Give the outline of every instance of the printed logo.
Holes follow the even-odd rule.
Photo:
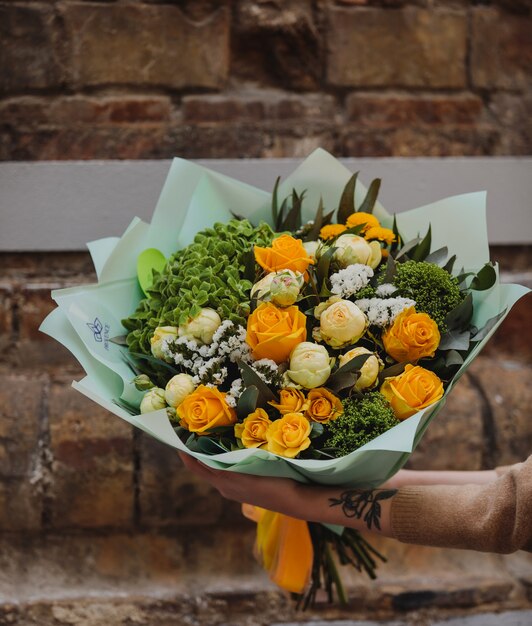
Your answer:
[[[92,323],[87,323],[87,325],[93,333],[94,339],[97,342],[101,343],[103,339],[102,336],[103,326],[101,322],[97,316]]]
[[[109,336],[110,326],[106,323],[104,326],[97,316],[92,323],[87,323],[87,325],[93,333],[94,340],[99,343],[103,342],[105,350],[109,350]]]

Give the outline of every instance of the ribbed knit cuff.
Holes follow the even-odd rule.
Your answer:
[[[402,542],[409,543],[418,543],[420,529],[419,510],[420,504],[423,499],[423,493],[425,490],[421,487],[402,487],[392,499],[390,516],[391,532],[393,537]]]

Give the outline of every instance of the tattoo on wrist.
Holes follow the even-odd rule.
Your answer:
[[[388,499],[394,496],[398,490],[375,490],[363,491],[354,489],[344,491],[339,498],[329,498],[330,507],[341,505],[344,515],[349,518],[362,519],[370,530],[373,524],[379,531],[381,528],[380,524],[381,508],[380,501]]]

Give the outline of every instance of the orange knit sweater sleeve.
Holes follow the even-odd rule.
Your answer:
[[[402,542],[432,546],[468,549],[488,552],[509,553],[522,549],[532,552],[532,455],[526,461],[498,472],[499,476],[494,482],[482,485],[469,484],[460,486],[442,485],[400,488],[392,500],[391,509],[391,526],[393,536]]]

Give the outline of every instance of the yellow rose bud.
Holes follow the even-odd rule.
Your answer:
[[[278,420],[272,422],[266,434],[268,443],[268,451],[284,457],[294,458],[303,450],[307,449],[310,445],[310,439],[311,425],[308,419],[300,413],[289,413]]]
[[[293,388],[285,388],[280,390],[280,399],[279,403],[271,402],[267,402],[272,406],[278,410],[281,414],[294,413],[302,413],[306,410],[308,403],[304,395],[300,390]]]
[[[386,378],[380,389],[381,394],[389,401],[396,416],[399,420],[403,420],[434,403],[443,396],[443,383],[434,373],[420,366],[415,366],[408,364],[402,374],[394,377]]]
[[[209,345],[212,341],[213,335],[221,324],[221,318],[215,310],[208,308],[203,308],[197,316],[187,321],[186,323],[179,326],[179,337],[184,337],[196,340],[201,343]]]
[[[290,353],[295,347],[306,339],[306,316],[295,306],[280,309],[271,303],[265,302],[258,306],[256,310],[249,316],[247,325],[246,342],[251,348],[253,357],[257,359],[269,358],[278,363],[288,360]]]
[[[330,375],[333,360],[330,359],[327,349],[323,346],[309,342],[303,342],[294,349],[290,356],[290,367],[286,374],[296,383],[308,389],[318,387],[324,384]]]
[[[407,361],[416,362],[423,357],[433,357],[441,339],[437,323],[425,313],[416,313],[414,307],[410,307],[399,314],[395,319],[393,324],[382,334],[382,339],[385,350],[392,358],[399,362]]]
[[[340,399],[333,394],[328,390],[324,388],[317,388],[311,390],[308,395],[308,399],[309,405],[305,414],[310,420],[321,423],[326,423],[337,418],[343,414],[343,407]]]
[[[178,328],[171,326],[166,326],[162,327],[157,327],[154,332],[151,338],[150,337],[151,351],[153,356],[164,361],[165,358],[162,352],[163,341],[176,339],[178,335]]]
[[[374,387],[378,381],[378,376],[380,371],[384,365],[378,355],[363,347],[357,347],[340,356],[339,359],[340,368],[354,358],[363,354],[369,354],[373,355],[369,357],[362,366],[360,370],[360,375],[354,386],[354,390],[357,391]]]
[[[212,388],[200,385],[196,390],[185,398],[177,408],[176,412],[180,420],[180,425],[184,428],[199,435],[205,435],[209,434],[209,429],[221,426],[226,426],[234,424],[237,419],[235,410],[227,404],[225,399],[226,394],[220,391],[216,388]]]
[[[241,424],[235,424],[234,428],[235,436],[240,439],[245,448],[263,448],[267,446],[266,432],[272,423],[268,415],[265,410],[261,408],[257,408],[256,410],[245,418]]]
[[[153,412],[165,408],[167,405],[165,399],[165,392],[163,388],[154,387],[145,393],[140,404],[140,413],[143,414]]]
[[[177,408],[185,398],[193,392],[196,386],[193,381],[192,376],[182,373],[172,377],[167,384],[165,390],[165,398],[168,405],[174,408]]]
[[[320,323],[319,334],[320,338],[333,348],[338,349],[354,343],[360,339],[366,330],[367,324],[367,320],[363,312],[352,301],[339,299],[328,306],[324,310],[318,311]]]
[[[338,264],[343,268],[356,263],[367,264],[372,256],[372,249],[369,244],[364,238],[357,235],[345,234],[337,238],[333,245],[337,248],[334,253],[334,257]]]

